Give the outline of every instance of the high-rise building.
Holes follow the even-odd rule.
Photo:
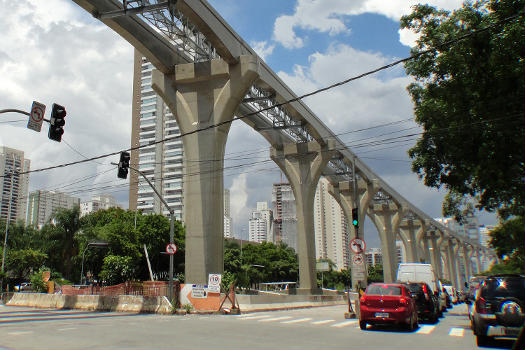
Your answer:
[[[276,184],[273,184],[272,195],[272,203],[274,218],[274,234],[273,241],[274,243],[283,242],[297,251],[297,222],[295,198],[290,184],[286,183],[280,183]]]
[[[29,193],[29,200],[26,224],[41,228],[51,217],[55,213],[57,209],[71,209],[75,206],[79,206],[80,202],[80,198],[73,197],[65,193],[55,191],[39,190]]]
[[[230,210],[230,192],[227,188],[224,191],[224,237],[229,238],[233,238],[232,229],[232,220]]]
[[[480,241],[479,241],[481,245],[488,248],[489,246],[490,241],[491,237],[490,237],[489,233],[497,227],[493,225],[481,225],[479,228],[479,233]]]
[[[82,202],[81,201],[80,206],[81,216],[84,216],[90,213],[95,212],[102,209],[107,209],[113,207],[118,207],[116,200],[113,196],[106,194],[94,195],[91,200]]]
[[[183,148],[182,139],[178,138],[154,144],[156,141],[180,135],[180,131],[174,116],[160,97],[153,91],[151,84],[153,65],[135,49],[134,64],[133,93],[132,110],[132,128],[131,143],[132,147],[147,146],[142,148],[131,151],[130,166],[139,169],[152,183],[173,210],[177,219],[182,219],[183,213]],[[130,184],[129,207],[132,211],[138,209],[146,213],[162,213],[168,216],[169,212],[148,184],[137,172],[130,170]]]
[[[9,217],[9,221],[26,220],[27,199],[29,186],[29,174],[20,174],[30,170],[30,160],[24,158],[24,152],[16,149],[0,146],[0,172],[3,176],[1,180],[2,189],[0,193],[0,218],[5,220]]]
[[[464,219],[464,222],[460,224],[453,218],[448,217],[446,218],[436,218],[435,220],[441,223],[448,228],[453,231],[458,233],[458,234],[470,239],[475,242],[479,242],[480,237],[479,232],[479,225],[477,217],[472,214],[468,214]]]
[[[383,265],[382,264],[382,253],[380,248],[370,248],[366,250],[365,255],[366,262],[367,266]]]
[[[314,222],[316,250],[316,259],[330,259],[336,266],[336,270],[347,269],[350,264],[349,242],[348,225],[347,220],[339,204],[328,191],[329,182],[326,178],[321,178],[318,183],[314,199]]]
[[[252,212],[249,221],[249,240],[253,242],[272,242],[273,216],[272,210],[268,208],[267,202],[257,202],[257,209]]]

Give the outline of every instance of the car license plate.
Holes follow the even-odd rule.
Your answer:
[[[385,318],[389,317],[389,314],[387,313],[375,313],[375,317]]]

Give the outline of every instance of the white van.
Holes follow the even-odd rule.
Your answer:
[[[424,282],[428,284],[432,290],[433,294],[437,291],[440,292],[439,286],[439,282],[431,264],[417,263],[401,263],[398,268],[397,277],[397,281],[404,282]]]

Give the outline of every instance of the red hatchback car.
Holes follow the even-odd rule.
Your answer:
[[[410,296],[410,292],[405,284],[391,284],[375,283],[368,286],[364,294],[360,299],[360,328],[365,330],[368,324],[397,324],[404,325],[410,330],[415,330],[418,326],[418,322],[417,311],[414,299]]]

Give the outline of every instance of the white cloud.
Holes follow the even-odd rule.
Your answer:
[[[245,207],[248,199],[247,182],[247,174],[243,173],[235,177],[230,188],[231,212],[232,217],[239,217],[241,213]]]
[[[272,54],[275,47],[275,45],[269,45],[267,41],[256,41],[251,43],[251,45],[254,51],[264,60],[266,60],[268,56]]]
[[[273,39],[288,49],[300,48],[304,46],[304,38],[299,37],[296,33],[296,29],[308,30],[326,33],[333,35],[349,31],[348,27],[345,23],[345,16],[359,15],[366,13],[373,13],[380,14],[397,21],[404,15],[409,14],[412,6],[419,3],[419,1],[411,0],[393,0],[389,1],[379,0],[358,0],[354,1],[342,0],[297,0],[295,11],[292,15],[283,15],[277,18],[274,25]],[[433,0],[425,2],[433,6],[450,10],[460,7],[463,1],[461,0]],[[402,39],[408,38],[404,33]]]
[[[79,154],[69,148],[65,143],[69,143],[74,149],[88,157],[116,151],[130,147],[133,48],[104,24],[93,20],[91,16],[69,1],[54,0],[45,2],[37,1],[1,1],[0,30],[2,34],[2,46],[0,50],[0,74],[2,81],[0,88],[0,108],[15,108],[28,111],[34,99],[47,105],[46,116],[47,119],[53,102],[65,106],[67,113],[63,142],[57,143],[47,138],[48,125],[44,123],[41,134],[25,129],[25,123],[7,124],[2,125],[0,137],[3,145],[23,150],[31,161],[31,168],[34,169],[84,159]],[[69,182],[98,173],[100,164],[91,163],[31,175],[30,186],[32,190]],[[19,114],[3,115],[10,120],[28,118]],[[93,184],[101,179],[94,177],[80,184]],[[101,159],[101,163],[108,164],[112,159]],[[112,179],[116,181],[116,173],[112,173]]]
[[[399,39],[400,43],[406,46],[410,47],[414,47],[416,44],[416,40],[418,40],[420,36],[420,35],[415,33],[412,31],[408,29],[399,29],[398,31],[399,35]]]

